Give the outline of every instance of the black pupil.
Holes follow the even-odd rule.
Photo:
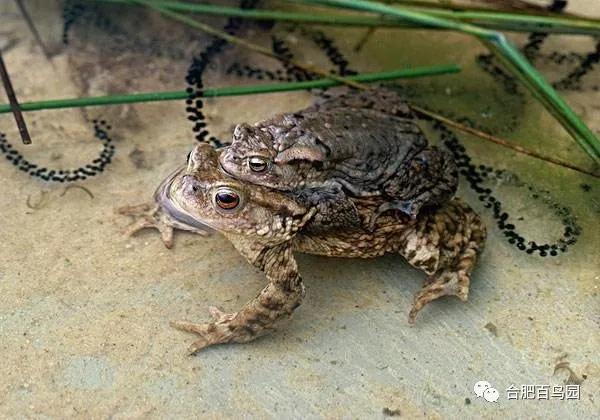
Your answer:
[[[266,163],[260,160],[250,160],[250,164],[251,168],[252,169],[256,171],[261,171],[265,169],[266,167]]]
[[[216,195],[218,205],[222,208],[229,209],[235,208],[239,202],[239,198],[236,194],[228,192],[221,192]]]
[[[429,165],[428,159],[420,157],[416,159],[417,165],[418,166],[422,168],[427,168]]]

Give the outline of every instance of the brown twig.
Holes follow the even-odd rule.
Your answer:
[[[454,3],[450,1],[446,1],[442,3],[435,3],[427,1],[413,0],[395,0],[391,3],[400,3],[404,6],[408,6],[424,8],[440,8],[457,11],[466,11],[464,10],[485,12],[488,11],[495,11],[516,12],[537,15],[556,15],[558,13],[550,11],[547,7],[519,0],[481,0],[482,5],[476,5],[464,3]],[[581,17],[571,13],[561,12],[560,16]]]
[[[359,40],[353,48],[354,52],[360,52],[364,46],[373,35],[375,31],[376,27],[372,27],[367,29],[367,30]]]
[[[5,45],[0,45],[0,53],[5,53],[13,48],[19,42],[15,39],[11,39],[4,44]]]
[[[31,17],[21,0],[15,0],[15,4],[16,3],[23,17],[26,22],[29,29],[33,35],[36,41],[42,50],[46,58],[50,61],[50,55]]]
[[[550,163],[564,167],[595,177],[600,178],[600,174],[584,169],[565,161],[530,150],[479,130],[461,124],[425,109],[412,104],[409,106],[418,113],[434,119],[448,125],[465,132],[489,141],[511,149],[520,153],[540,159]]]
[[[31,139],[17,99],[13,87],[1,53],[0,54],[0,75],[11,107],[23,144],[31,144]]]
[[[480,0],[484,3],[488,3],[493,8],[497,8],[506,10],[511,11],[522,11],[534,13],[549,14],[553,13],[545,6],[540,5],[521,0],[504,0],[504,2],[499,2],[496,0]]]

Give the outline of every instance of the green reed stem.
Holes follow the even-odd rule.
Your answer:
[[[538,16],[527,14],[488,11],[455,11],[431,8],[415,8],[409,8],[415,11],[429,14],[436,17],[453,19],[478,25],[493,29],[524,32],[539,31],[559,33],[575,34],[600,35],[600,21],[593,19],[586,19],[570,17]]]
[[[168,91],[166,92],[156,92],[114,95],[80,98],[74,98],[20,103],[20,107],[23,112],[41,110],[125,104],[134,103],[179,100],[190,98],[190,93],[183,91]],[[204,89],[201,93],[200,97],[217,97],[272,93],[332,87],[342,84],[342,82],[330,79],[318,79],[310,81],[225,87]],[[462,69],[455,65],[442,65],[438,66],[423,67],[382,72],[361,74],[347,77],[349,79],[357,82],[366,83],[378,82],[403,78],[411,78],[458,73]],[[9,113],[11,109],[9,104],[0,104],[0,114]]]
[[[596,163],[600,163],[600,141],[586,125],[527,60],[512,43],[507,40],[503,34],[473,25],[435,16],[401,7],[394,7],[383,4],[365,0],[305,0],[307,3],[346,8],[376,13],[395,17],[415,23],[433,27],[439,27],[464,33],[475,36],[486,45],[495,56],[499,57],[511,72],[517,76],[534,95],[561,124],[577,142],[580,146]]]
[[[195,13],[215,16],[236,17],[258,20],[270,20],[309,24],[358,27],[418,28],[424,25],[402,21],[396,18],[386,18],[371,16],[346,15],[327,13],[311,13],[256,9],[245,9],[216,5],[193,3],[170,0],[151,0],[153,5],[173,11]],[[454,12],[450,10],[420,7],[413,10],[425,12],[433,16],[453,18],[462,21],[475,23],[488,28],[519,32],[541,31],[565,34],[592,35],[600,35],[600,22],[592,20],[542,16],[527,15],[499,12],[474,12],[466,11]],[[135,3],[130,0],[91,0],[93,1],[111,3]]]

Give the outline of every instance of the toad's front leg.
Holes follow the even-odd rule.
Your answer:
[[[304,288],[289,244],[283,244],[253,252],[242,249],[234,242],[236,246],[248,259],[251,263],[265,272],[269,283],[257,296],[236,313],[228,314],[222,312],[215,308],[210,308],[210,314],[214,318],[214,322],[198,324],[184,321],[170,323],[175,328],[200,335],[200,339],[193,343],[189,350],[193,354],[211,345],[227,343],[243,343],[251,341],[273,329],[276,322],[292,314],[293,310],[299,306],[304,295]]]
[[[389,199],[373,214],[371,221],[372,225],[380,215],[391,210],[397,210],[414,219],[418,216],[422,208],[426,207],[439,206],[451,199],[455,193],[458,186],[458,171],[455,163],[450,153],[431,147],[420,152],[408,162],[399,170],[397,175],[388,179],[384,185],[384,190]]]

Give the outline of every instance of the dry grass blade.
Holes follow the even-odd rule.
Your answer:
[[[413,110],[420,114],[438,121],[472,135],[511,149],[519,153],[523,154],[557,165],[567,168],[598,178],[600,178],[600,173],[581,168],[569,162],[546,155],[537,152],[512,143],[500,138],[476,129],[461,124],[425,109],[415,105],[410,105]]]

